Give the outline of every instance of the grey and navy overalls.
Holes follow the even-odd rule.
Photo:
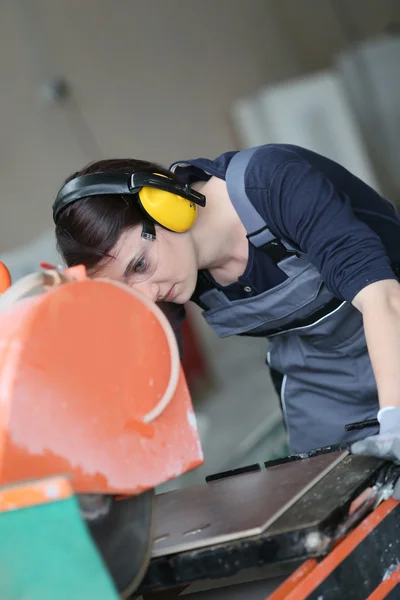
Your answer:
[[[255,296],[231,301],[218,289],[210,285],[199,298],[205,320],[221,338],[233,335],[263,336],[269,341],[268,363],[273,372],[281,375],[281,401],[291,453],[298,453],[343,441],[349,441],[366,437],[365,430],[345,432],[345,424],[376,418],[379,409],[376,384],[366,344],[361,313],[350,303],[334,297],[322,280],[320,272],[307,260],[306,256],[283,241],[276,238],[249,199],[245,190],[245,170],[256,148],[235,153],[229,164],[226,176],[227,189],[231,200],[246,229],[249,241],[261,251],[267,251],[288,277],[282,283]],[[377,432],[377,427],[367,429],[369,436]]]

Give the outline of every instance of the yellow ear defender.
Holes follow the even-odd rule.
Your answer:
[[[168,192],[158,188],[153,187],[143,186],[138,193],[139,201],[145,213],[155,222],[167,229],[175,232],[182,233],[189,230],[194,224],[197,216],[197,207],[194,202],[186,198],[175,193]],[[157,175],[161,177],[166,177],[163,175]]]
[[[189,230],[195,224],[197,213],[197,206],[205,207],[206,201],[205,196],[193,189],[187,184],[182,184],[164,175],[142,172],[132,174],[126,173],[101,173],[79,176],[65,184],[58,194],[53,205],[53,219],[55,224],[60,214],[66,207],[79,200],[88,196],[109,195],[136,195],[139,205],[145,214],[150,220],[171,231],[181,233]]]

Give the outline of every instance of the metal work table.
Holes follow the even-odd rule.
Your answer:
[[[171,598],[186,588],[184,595],[190,595],[191,583],[196,582],[212,588],[220,581],[244,577],[253,570],[262,570],[264,579],[289,575],[307,558],[325,556],[330,550],[339,531],[346,532],[347,528],[354,524],[348,515],[350,505],[357,496],[374,483],[384,466],[383,462],[376,459],[349,455],[344,447],[319,449],[307,455],[299,455],[209,477],[207,483],[161,494],[156,497],[156,519],[151,563],[138,591],[145,598]]]

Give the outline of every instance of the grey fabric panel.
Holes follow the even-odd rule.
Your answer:
[[[201,295],[201,301],[207,306],[212,306],[216,308],[225,308],[231,304],[229,300],[222,291],[216,289],[212,289],[205,292]]]
[[[321,447],[342,442],[351,442],[363,439],[368,435],[373,435],[379,432],[379,427],[370,427],[366,430],[345,431],[345,425],[349,423],[375,419],[379,408],[377,395],[375,392],[375,401],[371,403],[366,403],[361,400],[357,403],[347,403],[346,399],[351,398],[351,393],[347,390],[344,395],[332,394],[332,391],[337,390],[337,377],[329,379],[324,376],[326,386],[321,389],[311,377],[311,372],[307,381],[301,380],[287,376],[284,381],[283,391],[289,448],[291,453],[302,453]],[[357,383],[364,386],[364,381],[360,379]],[[346,376],[342,372],[341,377]],[[368,376],[371,371],[367,371]]]
[[[279,263],[279,268],[289,277],[295,276],[301,268],[302,263],[304,267],[310,264],[304,255],[297,256],[291,255]],[[288,248],[294,250],[293,248],[290,248],[288,244],[284,244]],[[318,272],[318,277],[320,280],[320,275]]]
[[[293,260],[290,269],[292,274],[289,278],[273,288],[253,297],[234,301],[224,306],[210,302],[211,298],[205,304],[209,309],[203,315],[205,319],[213,328],[220,337],[249,332],[253,330],[262,328],[266,331],[287,325],[290,321],[299,318],[304,318],[321,307],[332,299],[332,295],[322,284],[318,271],[311,264],[292,256]],[[204,295],[200,299],[204,301]]]
[[[336,309],[309,325],[279,332],[269,337],[270,367],[285,375],[282,387],[282,401],[288,432],[291,452],[305,452],[317,447],[340,442],[346,440],[351,441],[365,437],[365,430],[346,432],[344,427],[347,423],[375,418],[379,407],[376,385],[367,349],[361,313],[348,302],[342,302]],[[285,282],[255,297],[234,302],[213,304],[213,309],[202,314],[220,337],[246,332],[250,334],[265,335],[273,328],[282,327],[288,328],[295,320],[307,318],[334,298],[324,285],[317,270],[303,259],[292,257],[286,261],[289,277]]]
[[[245,187],[245,177],[247,168],[250,161],[258,147],[253,147],[239,152],[233,156],[228,166],[226,174],[226,182],[228,193],[234,207],[246,229],[250,242],[256,247],[260,247],[277,238],[268,228],[268,225],[256,209],[248,198]],[[289,250],[293,250],[292,246],[284,240],[280,240]]]
[[[256,235],[252,235],[249,239],[250,242],[255,246],[259,248],[277,238],[276,237],[269,229],[264,229],[264,230],[260,232]]]
[[[226,182],[229,196],[241,220],[245,227],[248,234],[255,232],[265,227],[266,223],[248,199],[245,190],[245,173],[250,160],[258,148],[254,147],[241,151],[234,155],[229,164],[226,174]]]
[[[304,452],[314,448],[342,441],[351,441],[365,437],[365,431],[361,430],[349,432],[345,432],[344,425],[352,422],[375,418],[379,408],[376,384],[366,344],[361,314],[351,305],[344,303],[330,315],[316,323],[301,330],[296,330],[272,337],[269,346],[271,367],[285,374],[281,396],[282,403],[285,413],[291,452]],[[371,435],[377,432],[378,427],[367,431]]]

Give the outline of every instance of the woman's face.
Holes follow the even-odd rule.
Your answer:
[[[137,226],[123,233],[110,253],[114,258],[106,261],[96,269],[95,277],[104,277],[124,283],[133,288],[138,290],[156,302],[165,301],[180,304],[186,303],[192,295],[196,286],[198,269],[196,253],[190,233],[174,233],[156,225],[156,240],[150,241],[142,238],[142,226]]]

